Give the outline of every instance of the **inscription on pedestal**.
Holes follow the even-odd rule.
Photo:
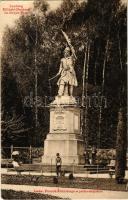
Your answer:
[[[53,133],[75,133],[80,134],[80,112],[75,108],[74,110],[71,106],[70,110],[69,108],[59,107],[54,108],[56,109],[51,109],[50,118],[50,132]]]
[[[57,112],[56,114],[55,112],[54,119],[53,130],[56,131],[66,131],[67,129],[66,128],[66,124],[65,120],[66,120],[65,116],[66,115],[61,112]]]

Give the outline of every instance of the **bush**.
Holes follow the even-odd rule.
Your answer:
[[[60,197],[56,197],[51,195],[46,194],[42,194],[27,192],[18,191],[10,190],[2,190],[2,198],[5,199],[46,199],[44,200],[49,199],[61,199]]]
[[[69,175],[69,180],[73,180],[74,178],[73,174],[71,172]]]
[[[53,177],[53,182],[54,184],[58,184],[58,178],[57,177]]]
[[[111,160],[115,158],[115,150],[111,149],[109,150],[98,150],[96,156],[96,162],[97,164],[105,166],[110,163]]]

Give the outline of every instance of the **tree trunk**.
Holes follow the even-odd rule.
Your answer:
[[[87,101],[88,91],[88,73],[89,65],[90,49],[90,42],[88,38],[87,43],[87,45],[85,51],[84,67],[83,68],[83,81],[82,96],[82,105],[83,111],[82,109],[81,124],[81,131],[83,135],[85,145],[85,149],[87,149],[88,143],[88,121],[87,123],[88,119],[87,121],[88,109]]]
[[[118,118],[117,133],[116,150],[116,157],[115,174],[117,176],[115,176],[117,183],[123,183],[123,180],[125,176],[126,162],[126,158],[127,142],[127,136],[126,119],[126,109],[121,108],[118,113]]]

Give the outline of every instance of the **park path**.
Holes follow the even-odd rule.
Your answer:
[[[70,188],[52,187],[38,186],[22,185],[18,185],[2,184],[1,187],[1,189],[10,190],[20,191],[29,192],[39,193],[52,195],[53,196],[57,196],[61,198],[79,199],[128,199],[128,192],[111,191],[101,190],[82,189],[74,188]]]

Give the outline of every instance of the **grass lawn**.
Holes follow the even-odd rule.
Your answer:
[[[29,199],[37,199],[35,200],[39,199],[37,200],[42,199],[61,199],[61,198],[45,194],[42,194],[27,192],[18,191],[20,192],[12,190],[2,190],[1,193],[1,197],[4,199],[11,199],[15,200],[18,199],[22,199],[26,200]]]
[[[28,185],[34,185],[43,186],[47,186],[56,187],[54,186],[61,187],[72,188],[91,189],[105,190],[120,191],[126,191],[126,183],[122,184],[117,184],[115,180],[116,179],[100,178],[78,178],[78,177],[73,180],[69,180],[69,178],[67,177],[61,177],[58,179],[58,183],[56,184],[53,183],[53,177],[43,176],[44,175],[39,176],[33,175],[2,175],[1,180],[3,184],[9,184]]]

